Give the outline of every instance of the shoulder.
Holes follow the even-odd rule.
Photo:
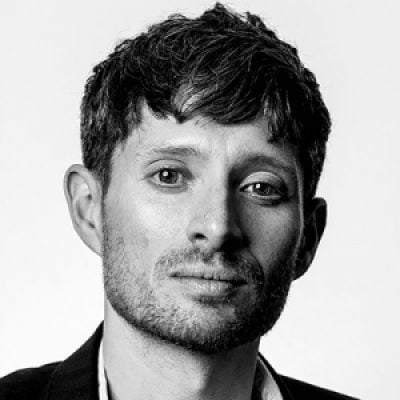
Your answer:
[[[59,363],[53,363],[34,368],[29,368],[18,370],[0,378],[0,400],[35,400],[40,399],[45,392],[51,375]]]
[[[308,383],[301,381],[285,376],[280,375],[280,379],[282,380],[289,391],[292,395],[294,399],[306,399],[311,400],[315,399],[322,400],[356,400],[358,399],[341,394],[337,392],[318,387]]]

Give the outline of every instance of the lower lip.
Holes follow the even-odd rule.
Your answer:
[[[191,294],[198,294],[204,296],[217,297],[226,296],[231,294],[241,286],[243,285],[243,282],[229,281],[210,280],[206,279],[185,277],[174,278],[180,284],[184,285]]]

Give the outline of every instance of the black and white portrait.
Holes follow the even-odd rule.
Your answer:
[[[398,108],[400,104],[399,8],[394,1],[233,1],[217,3],[209,1],[118,1],[57,2],[46,1],[5,3],[0,10],[0,176],[1,180],[0,235],[0,399],[79,399],[124,400],[129,398],[206,400],[222,398],[250,400],[396,398],[400,331],[397,308],[400,301],[398,249],[400,242],[400,128]]]

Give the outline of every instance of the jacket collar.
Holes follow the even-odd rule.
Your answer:
[[[74,353],[67,359],[58,365],[54,371],[50,379],[47,392],[46,400],[98,400],[98,390],[97,367],[98,353],[103,331],[103,324],[100,324],[93,335]]]
[[[285,384],[282,378],[272,367],[267,361],[262,354],[259,353],[259,356],[266,366],[277,384],[284,400],[294,400],[294,398]]]
[[[50,379],[48,387],[47,394],[44,398],[46,400],[99,400],[98,375],[98,353],[103,333],[103,323],[101,323],[91,337],[75,352],[68,358],[57,366]],[[260,353],[259,355],[265,364],[278,385],[284,400],[295,400],[281,378]]]

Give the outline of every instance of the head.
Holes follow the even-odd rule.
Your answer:
[[[96,66],[87,83],[82,103],[81,136],[84,167],[72,166],[66,176],[65,189],[75,227],[85,243],[103,258],[106,295],[114,310],[131,325],[174,343],[202,351],[220,351],[254,340],[272,327],[282,310],[292,280],[302,275],[311,262],[325,225],[326,204],[314,196],[322,168],[330,125],[329,114],[323,102],[314,76],[300,61],[296,49],[281,40],[255,14],[238,15],[218,4],[196,19],[174,15],[135,38],[123,41],[106,60]]]

